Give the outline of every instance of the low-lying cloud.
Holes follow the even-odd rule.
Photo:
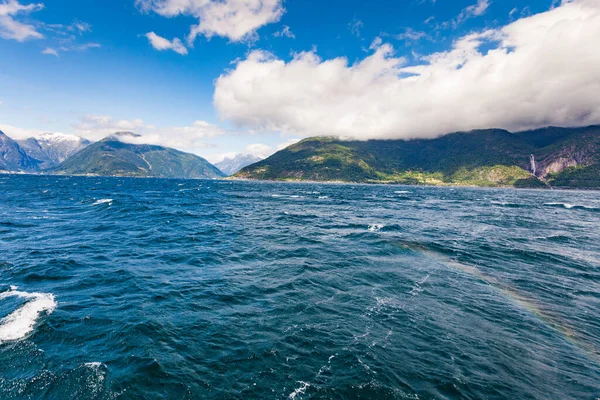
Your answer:
[[[329,135],[359,139],[382,138],[424,138],[435,137],[449,132],[494,127],[516,130],[553,125],[569,126],[600,123],[600,52],[597,47],[600,36],[600,0],[564,0],[561,5],[546,12],[520,19],[501,28],[473,33],[457,40],[449,51],[423,56],[417,64],[409,64],[407,59],[395,55],[393,47],[379,39],[372,46],[373,54],[351,66],[346,58],[323,60],[313,51],[299,53],[287,62],[265,51],[255,50],[231,70],[219,77],[215,84],[214,103],[221,117],[246,128],[292,133],[300,136]]]
[[[78,135],[94,141],[100,140],[118,131],[129,131],[141,134],[139,138],[127,137],[123,140],[136,144],[153,144],[176,148],[185,151],[197,153],[202,150],[213,146],[208,140],[231,132],[204,121],[195,121],[190,126],[170,127],[159,127],[145,123],[142,119],[130,120],[116,120],[109,116],[101,116],[87,115],[72,125],[74,132]]]

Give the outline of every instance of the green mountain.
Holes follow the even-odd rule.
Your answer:
[[[301,181],[328,181],[415,184],[532,187],[559,187],[600,188],[600,125],[581,128],[548,128],[516,133],[495,129],[453,133],[431,140],[388,140],[346,141],[325,137],[309,138],[287,148],[262,161],[240,170],[234,177],[246,179]]]
[[[206,160],[198,156],[173,149],[152,145],[143,145],[124,143],[118,139],[123,136],[139,137],[139,135],[119,133],[92,144],[78,152],[56,167],[45,171],[54,174],[144,177],[173,178],[220,178],[226,176]]]

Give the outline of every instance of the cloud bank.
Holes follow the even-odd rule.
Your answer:
[[[237,42],[251,39],[255,36],[258,29],[267,24],[279,21],[284,12],[281,0],[136,0],[137,7],[146,12],[152,11],[164,17],[174,17],[180,15],[196,17],[199,24],[191,26],[187,39],[189,45],[193,44],[198,35],[203,35],[208,38],[215,36],[225,37],[233,42]]]
[[[72,125],[73,131],[78,135],[94,141],[100,140],[107,136],[119,131],[130,131],[143,135],[139,138],[125,139],[129,142],[137,144],[152,144],[170,147],[190,152],[195,152],[212,146],[206,140],[230,133],[233,133],[204,121],[196,121],[189,126],[173,127],[158,127],[154,125],[146,124],[142,119],[130,120],[116,120],[109,116],[103,116],[87,115]]]
[[[423,56],[416,65],[409,65],[406,59],[395,55],[393,47],[379,39],[372,44],[373,54],[351,66],[346,58],[323,60],[313,51],[299,53],[287,62],[261,50],[253,51],[232,69],[219,77],[215,83],[214,104],[221,117],[246,128],[279,131],[300,136],[329,135],[359,139],[382,138],[432,138],[449,132],[494,127],[518,130],[553,125],[571,126],[600,123],[600,53],[597,42],[600,37],[600,0],[564,0],[561,5],[546,12],[518,20],[501,28],[473,33],[457,40],[449,51]],[[470,11],[474,14],[485,11],[487,1],[479,1],[480,7]]]

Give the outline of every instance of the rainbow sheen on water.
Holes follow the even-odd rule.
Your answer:
[[[0,399],[314,399],[598,399],[600,395],[600,196],[595,192],[272,183],[24,176],[0,176]]]

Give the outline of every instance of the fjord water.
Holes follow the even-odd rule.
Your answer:
[[[0,176],[0,399],[198,399],[297,399],[320,398],[345,399],[596,399],[600,397],[600,195],[595,192],[380,186],[24,176]]]

